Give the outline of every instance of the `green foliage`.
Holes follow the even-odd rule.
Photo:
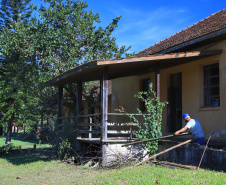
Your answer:
[[[31,4],[28,6],[31,0],[3,0],[1,1],[0,16],[0,32],[2,31],[4,27],[8,29],[13,29],[15,23],[22,21],[27,21],[31,16],[34,7],[35,10],[37,8],[32,6],[34,5]]]
[[[25,132],[26,134],[30,134],[35,131],[35,128],[31,125],[27,125],[25,128]]]
[[[88,6],[87,3],[80,0],[79,1],[65,0],[66,1],[58,0],[45,0],[50,5],[47,7],[41,6],[40,11],[39,9],[41,19],[38,24],[39,26],[39,32],[42,37],[38,42],[38,48],[43,59],[48,62],[48,66],[53,66],[52,71],[55,75],[61,73],[84,63],[99,59],[119,58],[128,51],[130,47],[126,48],[125,46],[118,47],[116,43],[116,39],[112,37],[112,33],[116,28],[121,17],[116,18],[105,28],[95,26],[101,22],[98,14],[93,13],[92,9],[88,10]],[[41,58],[41,62],[45,62]]]
[[[37,8],[29,4],[30,0],[3,0],[1,3],[0,16],[0,30],[1,32],[0,41],[0,113],[6,114],[1,120],[1,124],[8,122],[8,135],[10,143],[11,127],[13,123],[20,124],[33,124],[37,122],[40,117],[40,113],[56,115],[57,90],[53,87],[43,88],[43,83],[49,80],[59,74],[77,66],[97,59],[118,58],[125,54],[131,48],[123,46],[119,47],[116,43],[116,39],[112,35],[113,31],[117,28],[120,17],[115,18],[105,29],[97,26],[100,21],[99,15],[88,9],[87,3],[82,1],[62,0],[45,0],[45,5],[40,7],[39,12],[39,19],[31,17],[32,11]],[[76,85],[67,85],[63,88],[68,94],[68,98],[75,99],[75,91]],[[76,107],[71,103],[71,108]]]
[[[144,102],[146,110],[147,111],[143,112],[138,108],[137,109],[138,113],[142,116],[142,120],[138,120],[135,116],[128,113],[127,113],[123,107],[119,107],[121,108],[116,110],[123,113],[130,118],[136,123],[138,123],[138,126],[139,130],[134,134],[139,138],[145,140],[153,138],[161,137],[162,136],[161,129],[162,119],[162,115],[163,107],[168,103],[166,102],[160,102],[159,98],[156,95],[152,88],[152,83],[149,88],[149,91],[145,92],[138,92],[137,96],[136,94],[135,97],[136,97],[143,102]],[[149,142],[143,147],[148,147],[150,154],[151,155],[156,154],[155,153],[158,149],[158,141],[151,141],[153,142]]]
[[[6,1],[2,1],[1,8],[1,33],[0,42],[1,44],[0,51],[0,111],[6,115],[1,119],[1,123],[8,122],[8,128],[6,144],[11,141],[12,124],[15,123],[19,124],[26,123],[35,123],[36,121],[33,115],[37,115],[37,111],[34,109],[37,104],[37,99],[34,94],[35,90],[35,85],[37,81],[38,74],[37,67],[35,64],[34,48],[32,44],[35,39],[33,36],[34,34],[33,29],[32,29],[35,23],[35,19],[29,20],[33,8],[27,6],[29,2],[28,0],[18,0],[10,1],[4,0]]]
[[[0,154],[6,154],[11,150],[16,147],[14,145],[13,143],[9,143],[1,147],[0,148]]]
[[[65,160],[71,157],[71,145],[69,141],[68,140],[67,138],[65,142],[64,139],[60,144],[59,148],[58,153],[60,160]]]

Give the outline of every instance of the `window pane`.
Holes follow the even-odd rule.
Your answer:
[[[218,84],[219,84],[219,76],[215,77],[213,77],[209,79],[208,83],[210,83],[207,85],[212,86]]]
[[[142,86],[142,91],[148,91],[149,89],[149,88],[151,81],[150,79],[144,79],[143,81],[142,79],[142,84],[143,88]]]
[[[213,76],[217,76],[216,75],[218,76],[219,74],[219,66],[211,66],[213,67],[209,67],[207,68],[209,75],[208,73],[209,77]]]
[[[219,94],[219,87],[214,87],[210,88],[210,96],[218,96]]]
[[[212,97],[210,100],[210,106],[216,107],[220,106],[220,98],[218,97]]]

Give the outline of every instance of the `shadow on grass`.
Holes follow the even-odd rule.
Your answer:
[[[19,137],[12,137],[12,139],[16,141],[20,141],[25,143],[38,144],[39,144],[39,141],[37,140],[24,140]]]
[[[56,160],[57,158],[57,153],[55,148],[40,148],[38,149],[27,149],[17,150],[13,150],[6,154],[0,154],[0,158],[7,160],[10,163],[14,165],[22,165],[39,161],[47,161]]]

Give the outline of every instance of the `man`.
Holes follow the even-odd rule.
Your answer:
[[[178,134],[185,131],[189,128],[193,136],[193,138],[199,138],[197,139],[192,143],[197,143],[201,145],[204,145],[204,134],[200,123],[195,119],[191,119],[190,115],[188,113],[184,113],[186,114],[183,114],[183,118],[185,121],[186,122],[186,126],[179,130],[175,132],[175,135],[179,135]]]

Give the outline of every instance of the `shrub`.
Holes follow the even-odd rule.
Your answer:
[[[143,102],[144,102],[146,109],[145,113],[143,112],[138,108],[137,109],[138,113],[141,115],[142,119],[140,122],[135,116],[130,114],[126,112],[125,108],[120,106],[120,108],[116,110],[124,114],[133,120],[133,122],[137,123],[138,125],[139,130],[135,133],[136,137],[137,137],[144,140],[154,138],[160,137],[162,136],[161,129],[162,119],[162,115],[163,107],[168,103],[166,102],[160,102],[159,98],[156,95],[152,88],[152,83],[149,88],[149,91],[145,92],[138,92],[138,94],[134,96]],[[151,142],[147,142],[143,147],[147,146],[149,150],[149,154],[152,155],[158,150],[158,141],[153,141]]]
[[[60,144],[59,148],[58,153],[60,160],[65,160],[71,157],[72,157],[71,150],[71,145],[69,141],[68,142],[68,138],[65,142],[64,139]]]

